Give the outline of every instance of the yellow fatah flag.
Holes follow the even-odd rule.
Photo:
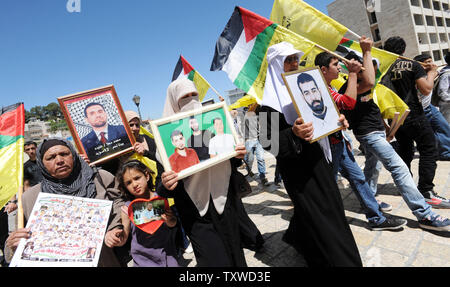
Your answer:
[[[256,99],[253,97],[249,95],[245,95],[236,101],[236,102],[229,106],[228,110],[236,109],[242,107],[248,107],[249,105],[257,103]]]
[[[339,23],[303,1],[299,0],[275,0],[273,6],[270,18],[273,22],[277,23],[291,30],[313,42],[332,51],[334,51],[348,29]]]
[[[271,20],[283,26],[329,50],[334,51],[344,57],[348,52],[353,51],[360,55],[361,49],[359,43],[342,37],[349,29],[301,0],[275,0],[271,15]],[[373,96],[374,101],[379,107],[383,118],[392,119],[395,112],[400,112],[400,116],[408,107],[389,86],[389,84],[378,84],[378,80],[382,78],[399,56],[380,49],[372,48],[372,57],[378,61],[378,68],[376,72],[376,79],[377,84],[374,89]],[[343,84],[342,77],[332,82],[333,87],[339,88]],[[307,66],[313,65],[314,55],[310,55],[307,59]]]
[[[148,136],[153,139],[154,139],[154,138],[153,134],[146,129],[141,125],[140,127],[140,131],[139,134],[144,134]]]

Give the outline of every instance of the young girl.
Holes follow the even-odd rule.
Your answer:
[[[151,171],[142,163],[136,160],[132,160],[122,165],[117,175],[119,183],[119,187],[124,193],[126,198],[126,202],[122,209],[122,221],[124,228],[120,236],[123,240],[116,242],[115,246],[121,246],[125,244],[131,231],[131,254],[135,267],[178,267],[177,257],[176,238],[178,229],[177,220],[172,210],[165,210],[165,213],[161,216],[164,222],[155,233],[151,235],[139,229],[136,225],[132,223],[128,216],[128,207],[132,200],[139,198],[148,199],[158,196],[153,191],[153,186],[151,178]]]

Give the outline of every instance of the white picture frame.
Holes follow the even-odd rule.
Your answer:
[[[195,110],[186,112],[178,113],[169,117],[156,120],[150,122],[151,129],[153,133],[158,152],[165,171],[173,170],[178,173],[178,179],[182,179],[200,171],[211,167],[238,155],[234,148],[241,143],[239,139],[227,106],[225,102],[215,103]],[[232,138],[233,148],[231,149],[230,145],[213,145],[216,146],[224,146],[223,151],[212,157],[205,157],[204,153],[197,150],[203,148],[204,151],[205,145],[214,142],[207,140],[206,132],[202,133],[203,140],[200,147],[197,140],[192,140],[190,145],[189,140],[193,134],[190,121],[193,117],[197,120],[200,130],[212,132],[211,126],[216,125],[212,122],[219,123],[218,117],[221,117],[224,131],[221,138],[228,138],[220,143],[230,143]],[[185,146],[191,149],[196,149],[196,153],[199,160],[196,164],[190,165],[185,168],[179,169],[180,165],[176,164],[176,159],[177,155],[171,158],[177,151],[172,141],[182,138],[179,135],[171,137],[174,130],[178,130],[182,131],[185,142]],[[210,153],[212,149],[212,144],[207,146]],[[187,157],[190,157],[186,151],[186,157],[180,158],[183,160]],[[221,151],[221,149],[213,149],[216,151]],[[213,135],[210,140],[217,136]],[[220,141],[215,140],[216,143]]]
[[[313,137],[309,143],[315,142],[331,134],[343,129],[339,121],[340,114],[327,85],[320,68],[316,67],[304,68],[294,71],[281,74],[292,100],[292,102],[298,115],[306,123],[312,122],[314,130]]]

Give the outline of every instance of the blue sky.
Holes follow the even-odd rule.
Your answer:
[[[167,89],[180,53],[200,72],[219,93],[225,96],[225,91],[235,88],[224,71],[210,72],[209,70],[214,53],[215,44],[232,13],[235,6],[242,6],[269,19],[273,0],[194,0],[190,1],[120,0],[80,0],[81,12],[69,13],[66,8],[67,0],[0,0],[0,91],[1,105],[5,106],[23,101],[27,110],[36,105],[44,106],[62,96],[112,84],[114,85],[124,110],[138,110],[131,98],[136,94],[141,97],[141,111],[143,118],[161,118]],[[333,0],[306,0],[307,3],[327,14],[326,7]],[[213,98],[217,101],[216,95],[210,90],[204,99]]]

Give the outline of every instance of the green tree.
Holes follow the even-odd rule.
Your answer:
[[[62,119],[58,119],[60,120],[51,121],[50,124],[50,132],[55,133],[56,131],[63,130],[68,130],[68,127],[66,121]]]
[[[48,120],[53,120],[60,119],[62,116],[61,108],[60,107],[57,103],[53,102],[43,108],[43,111],[45,115],[45,119]]]

